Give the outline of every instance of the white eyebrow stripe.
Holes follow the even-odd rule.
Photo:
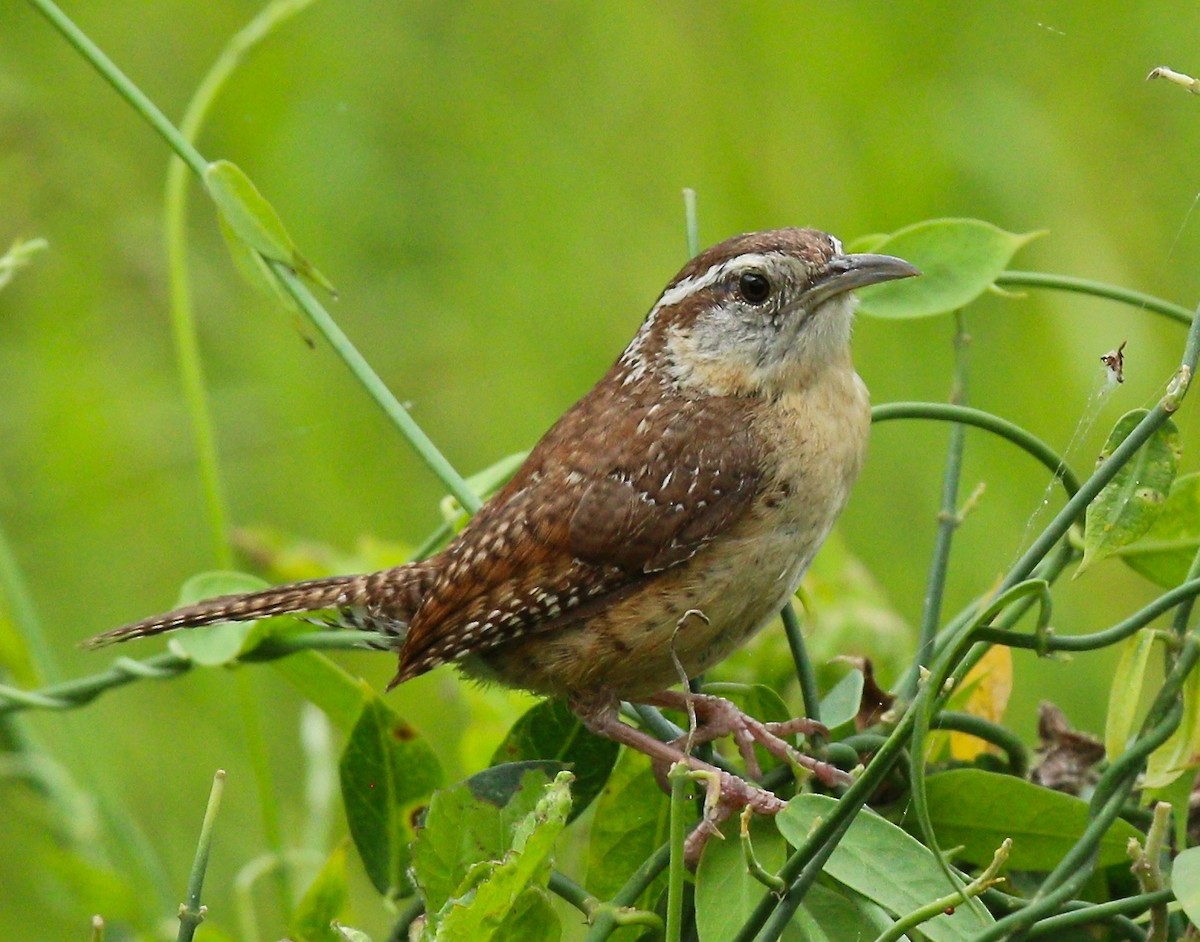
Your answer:
[[[773,258],[777,258],[779,253],[764,254],[760,253],[747,253],[712,266],[702,274],[686,278],[675,285],[665,290],[652,311],[651,316],[662,308],[676,305],[691,295],[716,283],[729,273],[744,268],[766,265]]]

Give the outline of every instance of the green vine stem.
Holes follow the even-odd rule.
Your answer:
[[[920,670],[929,665],[933,656],[935,638],[941,618],[944,593],[954,535],[959,525],[957,504],[965,443],[965,425],[955,422],[951,427],[943,475],[941,506],[938,514],[936,535],[923,604],[915,658],[911,667],[900,685],[899,696],[910,700],[916,691]],[[956,406],[965,406],[967,394],[967,352],[969,341],[963,314],[960,310],[955,316],[956,324],[954,338],[955,363],[950,402]]]
[[[49,686],[37,691],[27,691],[0,684],[0,716],[31,709],[54,710],[71,710],[89,703],[104,692],[139,680],[172,678],[190,670],[196,665],[188,656],[168,652],[141,660],[124,657],[116,659],[110,668],[100,673]],[[292,637],[270,638],[253,650],[246,653],[232,663],[253,663],[278,659],[303,650],[369,650],[389,647],[396,640],[382,633],[336,631],[316,631]]]
[[[942,711],[935,716],[930,724],[932,729],[964,733],[999,747],[1004,753],[1007,760],[1010,773],[1023,778],[1028,769],[1028,750],[1020,737],[1007,728],[982,717],[955,711]]]
[[[1006,863],[1012,847],[1012,839],[1006,838],[995,852],[992,861],[983,872],[960,890],[932,901],[896,921],[877,938],[876,942],[897,942],[910,930],[954,907],[978,896],[993,885],[1004,880],[997,875]]]
[[[181,383],[191,422],[203,492],[217,569],[233,569],[229,530],[229,514],[221,476],[216,440],[197,337],[195,315],[187,259],[186,225],[188,198],[186,164],[174,154],[169,160],[164,191],[164,227],[170,295],[170,318]],[[179,125],[180,136],[193,145],[216,98],[245,56],[283,23],[312,4],[313,0],[273,0],[229,40],[192,95]]]
[[[815,671],[807,651],[801,626],[792,601],[789,600],[780,613],[800,688],[805,716],[820,723],[820,710],[819,695]]]
[[[1140,309],[1145,309],[1164,316],[1184,325],[1192,324],[1192,312],[1183,307],[1143,293],[1083,278],[1054,274],[1010,270],[1002,273],[995,280],[996,285],[1003,288],[1034,288],[1066,291],[1121,302]]]
[[[618,912],[631,907],[650,885],[669,865],[671,853],[671,845],[669,841],[661,846],[642,863],[621,889],[597,915],[585,938],[585,942],[601,942],[606,939],[619,927]]]
[[[877,424],[897,419],[916,418],[943,421],[973,426],[993,433],[1024,450],[1050,470],[1062,483],[1069,496],[1075,495],[1079,487],[1079,481],[1062,459],[1051,447],[1031,433],[1011,422],[986,411],[950,403],[916,402],[894,402],[879,405],[872,409],[872,423]]]
[[[325,310],[289,268],[264,256],[262,260],[268,264],[284,288],[327,339],[355,377],[398,428],[413,448],[466,510],[472,512],[480,506],[479,499],[401,404],[390,392]],[[208,163],[191,143],[187,141],[162,113],[72,21],[50,0],[28,0],[159,134],[197,176],[203,176]]]
[[[1145,912],[1154,906],[1171,902],[1175,899],[1173,890],[1167,889],[1152,893],[1136,895],[1099,904],[1080,903],[1074,906],[1067,912],[1043,919],[1030,929],[1027,935],[1030,939],[1043,937],[1060,938],[1063,931],[1120,916]]]
[[[216,816],[219,810],[224,788],[225,772],[219,769],[215,774],[201,829],[196,852],[189,877],[186,902],[180,906],[179,915],[180,926],[176,942],[191,942],[197,928],[205,917],[206,909],[200,902],[202,889],[209,858]]]

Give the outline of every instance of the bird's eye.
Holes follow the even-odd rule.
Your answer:
[[[767,276],[760,271],[752,270],[740,274],[737,287],[738,292],[744,300],[753,305],[762,305],[771,295],[771,283]]]

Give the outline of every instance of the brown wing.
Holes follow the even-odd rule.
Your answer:
[[[575,622],[633,590],[653,574],[690,558],[746,512],[759,483],[757,453],[745,423],[745,403],[716,398],[699,401],[680,397],[631,400],[612,374],[549,430],[509,485],[488,503],[444,554],[442,571],[412,619],[396,683],[440,664],[533,633]]]

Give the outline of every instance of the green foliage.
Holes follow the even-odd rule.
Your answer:
[[[896,916],[903,916],[951,890],[940,866],[932,852],[897,826],[874,814],[864,813],[857,816],[823,867],[826,874]],[[817,822],[831,813],[837,802],[825,796],[811,794],[794,797],[776,820],[780,832],[794,847],[803,845]],[[992,923],[990,915],[981,916],[973,907],[961,906],[952,916],[943,914],[921,925],[922,932],[933,942],[964,942],[975,937],[980,929]]]
[[[1183,582],[1187,577],[1188,571],[1200,548],[1200,471],[1178,476],[1172,483],[1165,502],[1149,527],[1138,540],[1115,550],[1121,559],[1133,569],[1161,587],[1170,588]]]
[[[347,846],[343,842],[335,848],[297,904],[290,921],[290,933],[295,942],[339,942],[342,937],[334,926],[335,922],[346,915],[349,903],[349,891],[347,875]]]
[[[203,175],[204,183],[220,214],[221,229],[234,259],[243,275],[253,284],[267,288],[293,307],[288,294],[279,290],[277,282],[266,261],[276,261],[285,265],[295,273],[334,294],[335,290],[325,277],[299,253],[278,214],[245,173],[233,163],[226,160],[218,160],[209,164]]]
[[[965,307],[994,287],[995,280],[1008,266],[1014,254],[1023,246],[1043,233],[1015,234],[1006,232],[988,223],[971,219],[941,219],[922,222],[885,236],[870,236],[850,244],[850,250],[891,254],[909,261],[922,271],[921,278],[874,286],[863,291],[862,313],[883,318],[910,319],[948,313]]]
[[[432,750],[402,718],[376,696],[366,690],[361,713],[349,735],[339,763],[340,778],[349,829],[367,873],[377,890],[386,897],[406,896],[410,892],[407,871],[417,818],[442,780],[441,766]]]
[[[1013,777],[975,769],[955,769],[928,777],[927,796],[932,821],[942,845],[961,848],[957,857],[968,863],[981,866],[990,862],[997,847],[1007,837],[1014,841],[1007,863],[1016,870],[1047,871],[1053,869],[1081,837],[1089,821],[1087,802]],[[1141,835],[1130,823],[1117,819],[1098,842],[1098,865],[1105,866],[1127,860],[1127,841]]]
[[[571,820],[582,813],[603,788],[615,764],[619,749],[618,744],[590,733],[564,703],[552,700],[542,702],[524,714],[512,728],[506,738],[497,748],[492,760],[493,764],[520,762],[531,760],[556,760],[573,773],[575,780],[571,790],[572,802]]]
[[[1150,439],[1104,488],[1087,509],[1084,537],[1084,554],[1076,573],[1081,573],[1091,565],[1141,537],[1151,528],[1163,508],[1177,471],[1181,448],[1178,432],[1173,422],[1167,420],[1158,428]],[[1098,459],[1098,463],[1106,460],[1148,414],[1146,409],[1130,411],[1121,418],[1113,429]]]
[[[540,942],[559,938],[559,924],[542,891],[547,884],[555,839],[564,827],[571,807],[570,772],[562,772],[545,788],[523,787],[522,792],[535,792],[536,802],[531,809],[518,796],[500,809],[475,797],[468,788],[438,794],[456,796],[433,805],[415,852],[416,873],[429,916],[421,938],[449,942],[484,942],[514,937],[506,934],[519,924],[521,937]]]

